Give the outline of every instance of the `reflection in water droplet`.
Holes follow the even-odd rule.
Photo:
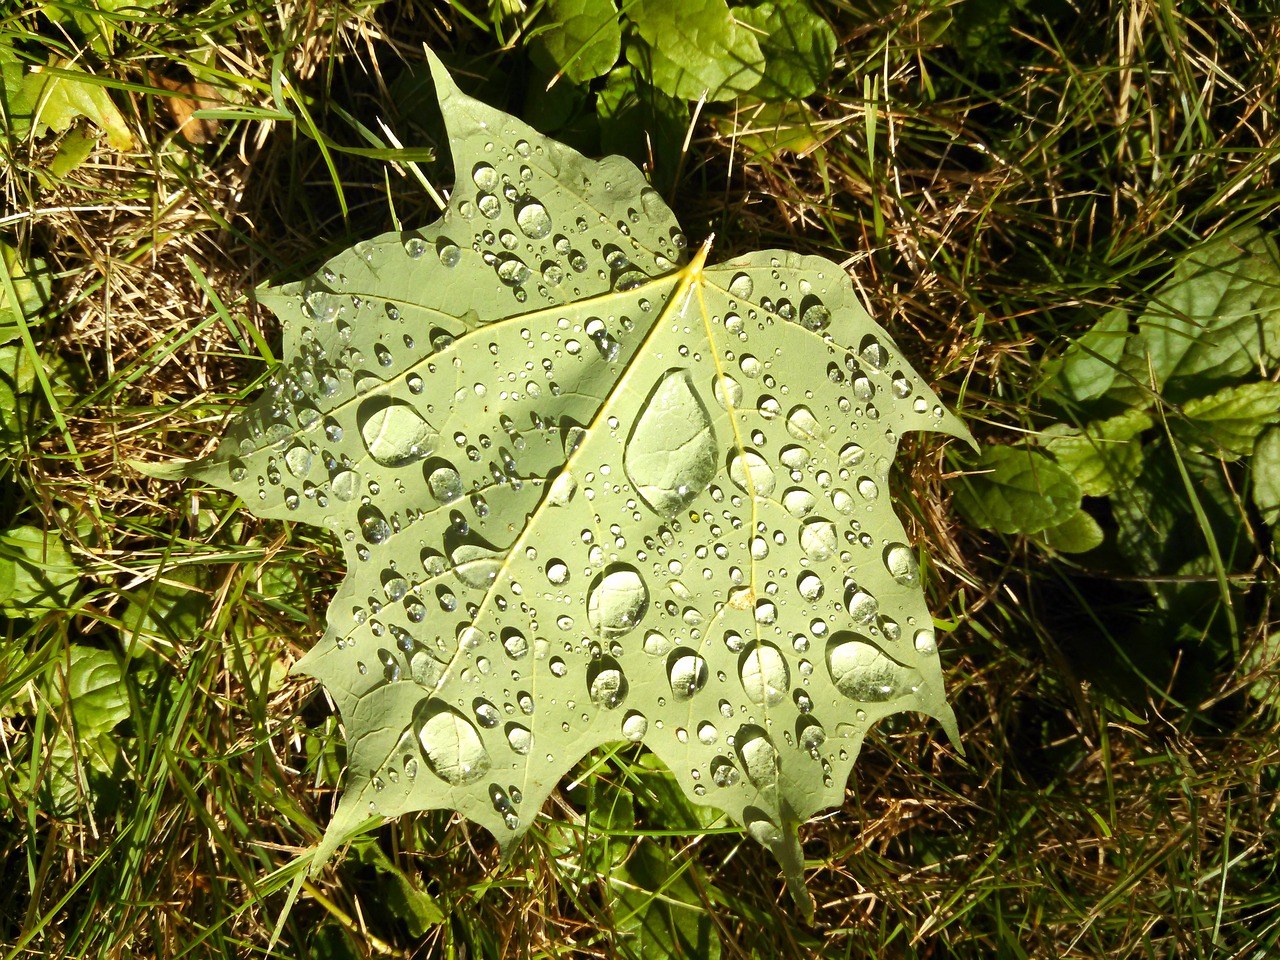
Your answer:
[[[624,718],[621,727],[623,735],[628,741],[637,742],[643,739],[648,729],[648,722],[644,715],[635,711],[631,711]]]
[[[415,723],[418,738],[430,769],[440,778],[453,785],[465,785],[481,779],[491,767],[491,760],[476,729],[467,719],[436,701],[423,701],[415,712]]]
[[[718,735],[718,731],[714,724],[708,721],[703,721],[698,726],[697,731],[697,735],[700,742],[705,745],[712,745],[717,741]]]
[[[382,466],[397,467],[427,457],[434,451],[438,435],[432,426],[410,405],[401,401],[379,398],[365,401],[361,406],[357,416],[363,441],[372,458]]]
[[[797,587],[802,597],[810,601],[817,601],[823,596],[824,588],[821,577],[812,572],[806,572],[797,579]]]
[[[505,730],[507,739],[513,751],[520,755],[526,755],[530,752],[533,742],[533,735],[529,729],[519,724],[513,723],[507,723]]]
[[[592,702],[606,709],[614,709],[623,703],[627,696],[628,684],[620,666],[611,657],[605,657],[593,664],[588,672],[589,694]]]
[[[548,235],[552,228],[552,220],[545,207],[536,200],[529,198],[523,201],[517,206],[516,215],[517,224],[525,235],[531,239],[539,239]]]
[[[746,450],[732,455],[728,465],[730,480],[743,491],[761,497],[770,497],[776,486],[776,480],[773,472],[767,461],[758,453],[753,450]]]
[[[588,592],[587,603],[588,619],[598,635],[607,638],[620,637],[631,631],[643,618],[648,608],[649,592],[644,580],[635,568],[625,564],[615,564],[595,579]]]
[[[921,679],[917,671],[899,664],[861,635],[849,632],[838,632],[828,642],[826,654],[828,667],[832,680],[841,693],[854,700],[865,702],[884,702],[907,694]]]
[[[310,471],[313,459],[310,450],[302,444],[293,445],[286,453],[285,458],[286,466],[295,477],[305,478]]]
[[[918,630],[914,639],[915,650],[922,655],[931,655],[936,654],[937,650],[935,635],[931,630]]]
[[[919,575],[917,564],[913,552],[905,545],[901,543],[893,543],[886,547],[884,553],[884,563],[890,574],[896,582],[905,586],[911,586],[917,582]]]
[[[671,641],[659,631],[651,630],[646,634],[643,645],[645,653],[653,657],[662,657],[667,655],[673,648]]]
[[[561,585],[567,582],[570,578],[570,572],[568,566],[561,560],[557,558],[553,558],[547,562],[545,569],[545,573],[549,582],[556,585]]]
[[[713,378],[713,394],[718,404],[726,410],[732,407],[739,407],[743,400],[743,391],[741,385],[729,375],[720,374]]]
[[[332,475],[330,483],[330,490],[334,498],[346,502],[350,502],[358,496],[360,487],[360,478],[353,470],[343,469]]]
[[[446,267],[451,268],[457,265],[461,258],[461,251],[459,247],[447,238],[442,237],[437,240],[436,244],[437,254],[442,264]]]
[[[444,505],[459,498],[463,492],[463,486],[461,478],[457,470],[450,465],[440,465],[431,470],[427,477],[428,490],[436,501]]]
[[[801,548],[807,557],[816,561],[825,560],[835,555],[839,547],[838,537],[834,524],[826,519],[813,518],[805,521],[801,526],[799,540]]]
[[[718,448],[710,417],[695,389],[688,369],[676,369],[665,372],[642,406],[624,448],[623,464],[627,476],[642,499],[658,516],[671,517],[683,510],[704,490],[716,473]]]
[[[709,677],[709,669],[706,661],[689,648],[681,648],[673,652],[668,659],[668,677],[673,695],[678,702],[690,699],[704,687]]]
[[[782,652],[770,644],[758,643],[743,655],[739,664],[739,675],[745,694],[754,703],[771,707],[785,698],[789,689],[789,668]]]
[[[861,624],[869,624],[873,623],[878,613],[878,603],[875,597],[863,590],[855,590],[848,596],[847,608],[854,621]]]
[[[711,773],[713,782],[719,787],[728,787],[737,783],[740,778],[739,772],[726,757],[717,757],[711,764]]]
[[[504,630],[502,642],[505,652],[511,659],[518,660],[526,656],[529,649],[528,639],[519,631],[514,628],[508,628]]]
[[[800,319],[801,325],[812,331],[818,332],[823,330],[829,325],[831,317],[830,311],[820,302],[815,299],[812,303],[802,304]]]
[[[480,725],[485,728],[494,728],[500,721],[500,716],[494,704],[483,698],[476,698],[473,703],[473,710]]]
[[[765,790],[776,786],[780,767],[778,751],[762,728],[752,725],[746,725],[739,729],[735,739],[739,756],[748,778],[757,789]]]
[[[745,299],[751,297],[754,289],[754,285],[751,276],[744,272],[739,272],[731,278],[728,289],[730,293],[735,297]]]
[[[389,538],[392,531],[383,514],[375,507],[370,504],[362,507],[357,514],[362,534],[365,540],[371,544],[380,544]]]
[[[813,512],[817,503],[815,496],[807,490],[800,488],[791,488],[783,496],[782,502],[785,510],[794,517],[798,519],[803,519]]]
[[[820,437],[821,429],[819,424],[811,409],[804,405],[798,405],[791,410],[786,421],[786,426],[789,434],[797,440],[816,440]]]

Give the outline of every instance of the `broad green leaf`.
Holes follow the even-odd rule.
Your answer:
[[[603,89],[599,92],[597,101],[602,149],[609,153],[621,154],[648,167],[654,187],[664,189],[673,183],[685,135],[690,121],[689,110],[685,102],[673,99],[640,78],[632,67],[624,65],[610,72]]]
[[[1043,530],[1037,537],[1054,549],[1064,553],[1083,553],[1094,549],[1104,541],[1105,535],[1100,525],[1090,514],[1083,510],[1079,510],[1066,521]]]
[[[1181,256],[1170,279],[1163,285],[1137,322],[1138,333],[1127,343],[1122,365],[1129,382],[1154,388],[1175,404],[1251,377],[1260,369],[1273,369],[1280,358],[1280,270],[1275,242],[1258,228],[1249,227],[1218,236]],[[1143,394],[1118,380],[1112,392],[1119,399],[1137,400]]]
[[[1109,311],[1088,331],[1071,344],[1063,355],[1056,374],[1057,385],[1064,394],[1079,402],[1096,399],[1104,395],[1116,379],[1120,362],[1128,337],[1129,317],[1127,311],[1118,308]]]
[[[34,616],[45,610],[66,606],[80,578],[80,573],[57,529],[46,531],[33,526],[21,526],[0,533],[0,613],[9,616]]]
[[[1084,496],[1106,496],[1122,485],[1132,482],[1142,470],[1142,446],[1140,434],[1153,425],[1152,416],[1140,409],[1132,409],[1107,420],[1090,422],[1083,428],[1075,428],[1062,424],[1055,424],[1043,432],[1043,445],[1076,482]]]
[[[349,754],[345,793],[315,860],[317,866],[370,817],[455,808],[511,848],[565,772],[597,745],[642,741],[676,776],[688,800],[723,811],[779,857],[799,898],[803,865],[795,827],[814,812],[839,804],[867,728],[887,714],[916,709],[955,733],[916,560],[889,499],[888,471],[904,430],[932,430],[968,437],[861,306],[845,273],[830,261],[773,250],[710,267],[705,243],[692,258],[674,215],[631,164],[616,157],[594,162],[461,93],[435,58],[432,62],[458,180],[442,220],[421,230],[385,235],[334,257],[308,280],[259,294],[283,321],[285,362],[262,396],[231,424],[216,453],[190,471],[239,495],[258,515],[320,525],[337,533],[349,571],[329,610],[327,631],[296,668],[322,680],[343,714]]]
[[[73,644],[70,649],[69,662],[61,662],[59,666],[60,681],[50,685],[50,700],[55,705],[66,702],[71,708],[78,736],[87,737],[107,732],[129,716],[131,711],[121,665],[115,655],[109,651]]]
[[[133,144],[127,123],[112,101],[107,89],[73,64],[53,58],[43,67],[29,67],[0,46],[0,110],[12,135],[20,138],[32,135],[39,139],[48,129],[62,133],[83,116],[106,133],[109,145],[116,150],[129,150]]]
[[[752,7],[741,7],[733,9],[733,15],[740,25],[753,29],[764,58],[763,76],[751,92],[762,99],[796,100],[810,95],[825,81],[831,72],[836,46],[836,38],[829,24],[814,12],[804,0],[777,0]]]
[[[1022,446],[992,446],[986,448],[971,472],[957,481],[954,488],[957,508],[975,525],[1007,534],[1034,534],[1067,522],[1080,510],[1081,494],[1076,481],[1052,459],[1038,450]]]
[[[383,877],[383,901],[390,911],[404,921],[412,937],[420,939],[433,927],[444,922],[445,914],[433,897],[386,855],[375,842],[362,842],[354,846],[355,853],[361,861],[375,868]]]
[[[652,841],[644,840],[638,845],[625,865],[618,871],[617,900],[614,911],[620,933],[633,936],[620,938],[620,946],[626,956],[640,960],[663,960],[674,957],[695,957],[701,960],[717,960],[721,955],[721,942],[698,889],[688,874],[697,867],[691,863],[681,872],[663,849]]]
[[[1280,428],[1272,427],[1264,431],[1255,442],[1250,468],[1251,485],[1250,490],[1251,497],[1265,522],[1274,529],[1280,520]]]
[[[1190,399],[1182,408],[1183,420],[1173,420],[1174,431],[1196,449],[1230,460],[1252,453],[1255,439],[1264,428],[1280,421],[1280,382],[1265,381],[1227,387],[1207,396]]]
[[[620,57],[622,33],[617,8],[612,0],[549,0],[545,14],[552,24],[537,33],[536,42],[569,79],[577,83],[585,83],[608,72]]]
[[[627,6],[627,13],[645,43],[628,45],[627,55],[630,62],[653,80],[653,84],[672,97],[696,101],[704,96],[710,101],[728,100],[753,88],[763,78],[764,56],[753,32],[737,23],[724,0],[637,0]]]
[[[37,323],[51,293],[51,285],[46,265],[42,260],[36,259],[24,263],[17,249],[0,241],[0,255],[3,259],[3,269],[7,271],[18,299],[17,308],[9,299],[9,285],[0,281],[0,343],[11,341],[20,336],[19,320],[24,320],[31,324]]]

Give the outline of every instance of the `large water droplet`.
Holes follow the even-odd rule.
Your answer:
[[[362,438],[368,451],[375,461],[384,466],[396,467],[426,458],[434,451],[438,435],[434,428],[409,404],[396,400],[380,398],[368,400],[361,405],[357,417]]]
[[[765,458],[753,450],[746,450],[732,454],[728,466],[730,479],[743,491],[761,497],[769,497],[776,487],[776,479],[772,470]]]
[[[624,449],[623,465],[627,476],[644,502],[659,516],[671,517],[686,508],[709,484],[717,469],[717,443],[710,417],[695,389],[689,372],[683,368],[664,373],[641,408]]]
[[[305,478],[310,471],[313,459],[310,450],[302,444],[293,445],[286,453],[285,458],[286,466],[295,477]]]
[[[861,635],[843,631],[833,635],[827,646],[826,654],[828,667],[832,680],[841,693],[854,700],[865,702],[884,702],[907,694],[920,680],[918,672],[898,663]]]
[[[605,709],[614,709],[623,703],[627,696],[628,684],[621,668],[616,661],[608,656],[597,660],[588,671],[589,694],[592,701]]]
[[[711,773],[713,782],[719,787],[728,787],[737,783],[740,779],[740,773],[729,759],[724,757],[716,757],[711,764]]]
[[[754,289],[754,285],[751,276],[744,272],[739,272],[732,277],[728,287],[730,294],[736,297],[744,299],[751,297]]]
[[[648,608],[649,598],[648,588],[640,574],[635,568],[625,564],[615,564],[595,579],[588,592],[587,603],[588,618],[595,631],[602,637],[613,638],[622,636],[634,629],[644,616]]]
[[[896,582],[905,586],[912,586],[918,581],[919,573],[914,554],[904,543],[893,543],[886,547],[884,553],[884,563],[890,574]]]
[[[363,537],[370,544],[380,544],[391,536],[391,528],[384,516],[377,508],[370,504],[364,506],[359,510],[357,515]]]
[[[663,633],[652,629],[645,636],[643,646],[645,653],[653,657],[664,657],[674,648],[671,642]]]
[[[798,405],[789,412],[786,422],[788,433],[797,440],[817,440],[821,435],[821,428],[815,416],[810,408],[804,405]]]
[[[771,706],[785,699],[789,688],[789,668],[785,658],[779,649],[770,644],[759,643],[740,657],[739,674],[745,694],[755,704]]]
[[[516,222],[524,234],[531,239],[540,239],[547,236],[552,230],[552,220],[545,207],[535,199],[527,198],[518,205],[516,211]]]
[[[740,760],[749,780],[758,789],[764,790],[776,786],[780,767],[778,751],[763,729],[753,725],[744,725],[738,732],[735,739]]]
[[[878,603],[875,597],[861,589],[854,589],[847,598],[847,610],[855,622],[866,625],[872,624],[878,614]]]
[[[795,518],[802,519],[811,514],[816,507],[817,501],[812,493],[802,488],[792,488],[784,493],[782,500],[784,509]]]
[[[799,537],[800,546],[807,557],[816,561],[826,560],[835,555],[839,548],[839,540],[834,524],[830,521],[820,518],[810,518],[801,525]]]
[[[503,555],[483,545],[472,543],[461,543],[450,553],[450,559],[458,579],[469,586],[479,589],[487,589],[494,579],[502,563]]]
[[[624,718],[621,727],[623,735],[628,741],[638,742],[644,738],[648,729],[648,721],[644,715],[636,711],[631,711]]]
[[[532,748],[533,738],[532,732],[527,728],[517,723],[508,723],[505,728],[506,736],[511,749],[519,755],[527,755]]]
[[[415,713],[415,724],[418,738],[430,769],[440,778],[453,785],[464,785],[482,779],[491,767],[491,760],[476,728],[470,721],[438,701],[422,701]]]
[[[706,660],[688,648],[679,648],[668,657],[668,676],[673,695],[677,701],[684,701],[691,698],[704,687],[709,677],[709,670]]]
[[[446,504],[460,498],[463,492],[463,486],[461,478],[458,472],[453,466],[437,462],[439,465],[429,467],[427,478],[428,489],[432,496],[441,504]]]

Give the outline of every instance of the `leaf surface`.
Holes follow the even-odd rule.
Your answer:
[[[322,680],[344,717],[349,752],[345,792],[320,849],[317,865],[369,818],[447,807],[488,828],[506,849],[523,834],[562,775],[593,747],[622,740],[642,742],[673,772],[689,801],[725,812],[777,854],[795,888],[802,882],[796,825],[818,810],[838,805],[866,730],[882,716],[908,709],[930,714],[955,734],[916,560],[888,497],[887,474],[903,430],[935,430],[968,437],[867,314],[842,269],[826,260],[770,251],[708,267],[705,245],[691,258],[675,217],[632,165],[616,157],[594,162],[461,93],[432,58],[458,180],[442,220],[420,231],[385,235],[335,257],[309,280],[260,294],[284,322],[286,361],[260,398],[232,423],[216,453],[190,471],[238,494],[257,514],[326,526],[338,535],[349,571],[330,607],[326,633],[296,668]]]
[[[620,55],[622,33],[617,10],[612,0],[549,0],[546,13],[551,22],[535,39],[567,77],[576,83],[585,83],[608,72]]]
[[[750,29],[737,23],[724,0],[639,0],[627,6],[627,12],[645,43],[628,47],[628,58],[634,66],[650,71],[654,85],[672,97],[696,101],[705,95],[708,101],[726,100],[751,89],[761,80],[764,57],[755,35]]]
[[[1074,478],[1051,458],[1038,450],[1022,446],[993,446],[985,449],[972,474],[964,477],[955,485],[957,507],[976,525],[1008,534],[1034,534],[1067,522],[1080,510],[1081,491]]]

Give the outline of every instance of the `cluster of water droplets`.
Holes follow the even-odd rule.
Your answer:
[[[588,748],[612,740],[644,741],[679,775],[691,794],[738,816],[763,843],[777,840],[783,790],[819,794],[841,787],[868,724],[907,703],[933,704],[941,679],[915,558],[888,503],[886,482],[899,431],[938,421],[942,408],[882,336],[868,325],[849,344],[836,340],[853,298],[842,277],[796,271],[777,259],[707,271],[703,299],[673,271],[686,241],[652,189],[614,180],[616,167],[568,175],[585,203],[558,181],[564,149],[516,136],[465,161],[443,224],[358,246],[292,292],[284,368],[232,430],[220,478],[261,510],[324,524],[339,534],[353,568],[331,609],[329,631],[306,666],[340,693],[342,711],[392,690],[411,704],[400,739],[367,770],[375,798],[392,787],[472,798],[486,823],[523,830],[525,794],[537,802]],[[428,279],[383,289],[380,275],[418,276]]]

